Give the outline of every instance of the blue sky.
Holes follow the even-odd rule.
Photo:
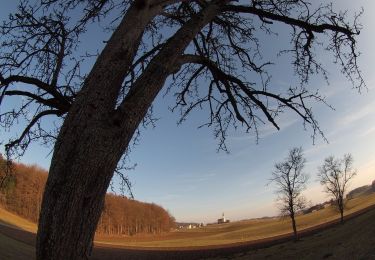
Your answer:
[[[159,118],[156,127],[143,130],[140,142],[133,150],[130,156],[131,163],[137,163],[137,167],[128,173],[130,179],[133,184],[133,192],[137,200],[157,203],[168,209],[179,221],[211,222],[217,219],[224,211],[227,218],[234,220],[278,214],[272,186],[266,186],[274,164],[285,157],[289,149],[295,146],[302,146],[307,160],[306,170],[311,176],[305,196],[314,203],[328,199],[316,179],[317,168],[326,156],[333,155],[341,157],[344,153],[352,153],[358,174],[351,184],[351,188],[370,183],[375,177],[375,79],[373,69],[375,65],[375,21],[372,16],[375,5],[372,1],[361,0],[355,1],[334,1],[335,6],[340,9],[349,9],[349,12],[357,12],[364,6],[365,12],[361,19],[364,28],[360,33],[358,47],[362,53],[360,64],[368,89],[359,94],[339,72],[339,68],[329,62],[328,57],[321,57],[327,64],[330,74],[330,85],[320,78],[314,78],[310,84],[311,89],[319,88],[333,107],[334,111],[321,104],[313,104],[314,112],[329,142],[317,138],[314,146],[310,137],[311,131],[303,129],[302,121],[292,113],[284,113],[278,121],[283,129],[277,131],[268,125],[263,127],[258,145],[253,135],[244,133],[243,129],[230,132],[228,139],[229,154],[221,152],[217,153],[217,141],[213,137],[212,129],[196,128],[205,121],[207,113],[195,113],[183,124],[177,127],[178,116],[167,109],[173,103],[170,97],[164,98],[160,94],[155,103],[155,116]],[[37,164],[47,169],[50,161],[50,150],[34,144],[20,161],[30,164]],[[272,83],[281,87],[286,87],[297,82],[290,82],[288,64],[283,63],[281,58],[280,65],[273,68]],[[2,18],[14,6],[14,2],[7,1],[2,7],[0,14]],[[272,50],[276,42],[275,38],[264,42],[264,49]],[[288,41],[280,32],[280,41]],[[9,136],[13,133],[5,133],[1,130],[1,135]],[[88,38],[96,40],[92,32]]]

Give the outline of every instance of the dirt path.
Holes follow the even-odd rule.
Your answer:
[[[161,259],[208,259],[237,259],[241,260],[250,259],[351,259],[375,259],[375,206],[371,207],[352,214],[346,217],[346,223],[343,225],[338,224],[338,221],[334,221],[312,228],[300,232],[302,240],[296,243],[290,242],[291,234],[260,240],[222,246],[218,246],[187,248],[165,248],[161,249],[129,248],[118,248],[100,245],[95,246],[91,259],[99,260],[114,259],[150,259],[154,260]],[[35,245],[35,234],[26,231],[15,229],[11,227],[0,225],[0,233],[7,237],[30,246]]]

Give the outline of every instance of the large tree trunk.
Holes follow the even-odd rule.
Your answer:
[[[118,162],[129,143],[134,133],[145,114],[152,101],[140,109],[129,110],[128,116],[122,118],[127,124],[127,128],[120,128],[116,119],[110,115],[99,117],[100,111],[94,111],[96,104],[88,102],[83,97],[79,105],[74,106],[67,117],[60,132],[54,151],[49,174],[44,193],[37,237],[37,259],[85,259],[90,254],[95,231],[102,211],[106,192]]]
[[[37,253],[37,259],[85,259],[90,254],[95,230],[102,211],[106,192],[118,162],[128,145],[134,133],[154,98],[154,95],[142,101],[144,105],[133,110],[130,106],[120,119],[116,117],[115,108],[118,93],[125,75],[137,51],[144,29],[155,14],[160,10],[148,8],[140,9],[135,5],[130,8],[97,60],[75,101],[65,119],[56,142],[43,198],[38,228],[36,249]],[[124,127],[121,127],[119,120],[122,120]]]
[[[202,28],[206,24],[214,18],[219,11],[219,5],[214,3],[195,15],[169,40],[132,87],[130,91],[119,107],[115,108],[118,93],[127,67],[131,65],[128,61],[133,59],[144,28],[152,17],[161,10],[148,8],[139,10],[137,5],[131,7],[99,57],[64,122],[56,143],[43,199],[37,237],[37,259],[84,259],[90,254],[95,231],[103,206],[105,195],[115,168],[138,126],[143,119],[153,101],[163,86],[167,77],[176,69],[177,60],[194,37]]]
[[[122,150],[118,148],[115,137],[107,133],[103,134],[99,129],[95,129],[91,126],[83,133],[79,134],[73,133],[75,129],[82,129],[78,126],[72,126],[70,131],[71,137],[65,138],[61,145],[56,151],[51,164],[50,173],[44,197],[37,239],[37,259],[84,259],[90,252],[94,234],[103,206],[105,194],[117,163],[121,156]]]

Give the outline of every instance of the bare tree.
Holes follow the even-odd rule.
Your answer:
[[[298,148],[292,148],[284,161],[275,164],[275,170],[274,170],[270,181],[276,185],[276,194],[278,195],[277,200],[279,203],[282,216],[289,216],[291,220],[295,240],[298,240],[297,230],[295,217],[297,212],[305,208],[307,204],[306,199],[301,193],[306,189],[306,183],[308,182],[309,176],[303,171],[306,161],[304,157],[302,147]]]
[[[357,173],[353,168],[353,158],[351,154],[345,154],[342,159],[336,159],[332,156],[327,157],[324,161],[323,165],[318,169],[318,176],[320,183],[324,186],[325,192],[332,196],[340,213],[340,220],[342,224],[344,221],[345,196],[349,182]]]
[[[95,230],[103,207],[104,197],[119,160],[129,148],[141,125],[152,122],[152,103],[169,78],[171,83],[166,88],[166,94],[175,93],[176,105],[173,110],[181,111],[181,122],[196,108],[209,112],[207,126],[212,126],[219,141],[219,149],[226,150],[225,141],[228,128],[242,125],[246,131],[253,131],[257,134],[259,125],[268,122],[278,129],[278,115],[288,109],[300,116],[304,124],[312,127],[313,136],[322,132],[312,113],[310,102],[324,102],[324,97],[306,87],[312,74],[327,76],[325,68],[317,59],[316,49],[334,54],[334,61],[342,66],[342,72],[360,89],[364,84],[357,66],[356,38],[361,28],[357,21],[358,15],[351,19],[347,17],[347,13],[334,11],[331,4],[313,5],[305,0],[288,1],[254,0],[243,2],[224,0],[52,0],[21,0],[17,11],[1,25],[0,82],[1,126],[7,130],[18,124],[25,128],[5,145],[8,156],[22,154],[31,142],[37,140],[55,145],[40,214],[37,238],[37,259],[83,259],[90,254]],[[267,71],[272,62],[262,57],[262,36],[273,34],[274,23],[290,29],[284,36],[290,38],[291,48],[276,50],[275,54],[286,55],[293,60],[292,66],[300,83],[283,90],[276,90]],[[104,47],[96,55],[86,53],[80,41],[92,24],[111,32],[107,39],[97,39]],[[5,105],[3,101],[19,97],[20,105]],[[86,72],[84,68],[91,65],[91,70]],[[51,125],[51,118],[58,118]]]

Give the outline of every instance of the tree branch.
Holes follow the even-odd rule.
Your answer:
[[[234,5],[227,5],[223,7],[222,12],[226,12],[245,13],[257,15],[261,20],[267,19],[284,23],[292,26],[296,26],[305,30],[320,33],[322,33],[327,30],[335,32],[339,32],[351,37],[354,40],[351,36],[353,35],[357,35],[360,33],[357,31],[353,31],[348,28],[326,23],[318,24],[309,23],[309,22],[282,15],[277,14],[260,9],[252,6]]]
[[[33,118],[26,127],[21,134],[20,137],[13,141],[12,141],[5,145],[6,152],[7,151],[20,144],[24,137],[29,134],[31,128],[43,117],[49,115],[56,115],[61,116],[62,114],[60,111],[56,110],[45,110],[34,116]]]

